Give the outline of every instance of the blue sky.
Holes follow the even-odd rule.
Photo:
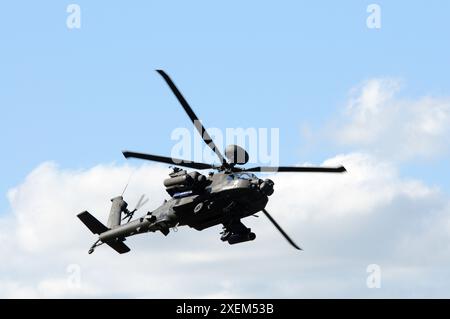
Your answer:
[[[18,182],[35,166],[46,160],[54,160],[64,167],[87,167],[101,162],[122,161],[120,149],[131,148],[169,155],[172,144],[170,134],[174,127],[188,126],[189,122],[162,81],[152,70],[163,67],[172,76],[208,127],[281,127],[281,162],[290,164],[303,160],[320,161],[337,150],[317,147],[307,153],[300,151],[302,144],[299,128],[302,122],[319,128],[346,99],[349,89],[362,80],[378,76],[392,76],[406,79],[407,85],[404,95],[415,96],[430,94],[443,95],[449,90],[450,46],[445,37],[450,23],[446,17],[448,3],[444,1],[420,4],[404,2],[388,3],[379,2],[382,7],[382,30],[366,29],[366,4],[357,1],[342,3],[314,2],[286,2],[282,4],[251,2],[244,4],[237,2],[214,6],[205,1],[190,3],[169,2],[165,5],[143,2],[125,6],[113,5],[107,2],[79,2],[82,9],[82,29],[69,31],[65,24],[67,4],[59,1],[25,4],[19,2],[3,7],[1,19],[1,36],[4,48],[0,56],[1,69],[0,84],[3,88],[0,102],[3,107],[1,143],[9,157],[3,157],[1,191],[5,191]],[[438,178],[424,166],[427,173],[421,177]]]
[[[21,181],[28,172],[43,161],[54,160],[64,167],[83,168],[102,162],[122,161],[120,150],[128,148],[170,155],[170,133],[174,127],[188,127],[189,123],[166,86],[153,70],[162,67],[172,76],[208,127],[281,127],[281,163],[291,164],[305,160],[319,162],[341,149],[316,147],[303,152],[299,127],[303,122],[318,128],[345,102],[349,89],[365,79],[380,76],[393,76],[405,79],[407,84],[402,94],[417,96],[430,94],[443,95],[450,90],[450,43],[447,38],[450,25],[447,15],[450,9],[448,1],[415,2],[405,1],[378,1],[382,8],[382,29],[373,30],[366,27],[368,1],[286,1],[282,2],[256,1],[230,1],[216,5],[206,1],[183,2],[179,1],[159,2],[139,1],[122,5],[105,1],[77,1],[82,9],[82,27],[78,30],[67,30],[65,23],[67,1],[29,2],[16,1],[3,4],[0,16],[0,36],[3,42],[0,57],[0,103],[3,113],[1,119],[1,145],[7,155],[2,157],[0,191],[4,195],[6,190]],[[415,165],[413,173],[437,183],[444,183],[448,176],[437,175],[424,165]],[[443,168],[445,164],[438,161],[433,166]],[[1,198],[1,207],[5,207],[5,199]]]
[[[223,2],[199,1],[136,1],[121,4],[109,1],[13,1],[2,3],[0,13],[0,104],[2,111],[0,119],[0,144],[3,150],[0,168],[0,212],[11,211],[6,195],[8,190],[22,184],[27,176],[43,162],[54,161],[63,170],[88,170],[99,164],[125,163],[120,150],[127,149],[170,156],[174,142],[169,138],[175,127],[191,128],[190,122],[166,85],[154,70],[163,68],[171,76],[206,126],[224,129],[231,127],[280,128],[280,163],[288,165],[307,161],[317,164],[338,154],[349,154],[359,150],[359,146],[339,144],[325,133],[342,114],[348,102],[351,89],[371,79],[384,78],[400,79],[404,86],[396,95],[398,101],[418,100],[428,96],[445,101],[450,95],[450,44],[448,40],[450,3],[446,1],[230,1]],[[420,204],[438,212],[450,189],[447,146],[439,155],[431,157],[414,157],[392,164],[400,173],[400,177],[363,176],[383,186],[399,179],[400,190],[414,188],[419,197],[405,204],[401,195],[399,207],[387,207],[384,214],[420,210]],[[377,30],[366,28],[367,6],[372,3],[380,4],[382,11],[382,28]],[[74,2],[81,6],[81,29],[70,30],[66,26],[66,6]],[[384,171],[375,164],[354,155],[342,158],[359,167],[369,167],[382,175]],[[412,186],[401,177],[417,179],[427,187]],[[444,193],[444,199],[433,201],[435,185]],[[155,179],[150,185],[156,184],[154,191],[163,191],[162,179]],[[313,137],[309,139],[302,134],[304,127],[310,127]],[[301,224],[305,232],[304,239],[308,244],[307,224]],[[312,186],[312,199],[321,198]],[[44,167],[35,176],[45,173],[53,169]],[[396,129],[387,132],[396,141]],[[358,198],[354,198],[354,210],[359,209]],[[384,153],[378,159],[392,159]],[[362,188],[356,182],[355,195]],[[431,197],[421,198],[424,193],[432,193]],[[309,210],[315,205],[301,204]],[[355,243],[354,238],[349,237],[349,243]],[[241,296],[247,296],[245,291],[239,291]],[[408,255],[402,262],[410,262]],[[375,187],[375,193],[384,187]],[[332,189],[330,195],[340,191]],[[337,278],[330,275],[330,282]]]

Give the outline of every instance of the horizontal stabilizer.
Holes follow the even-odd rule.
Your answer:
[[[112,242],[107,242],[105,243],[120,254],[122,254],[126,253],[130,251],[130,248],[121,241],[110,241]]]
[[[103,233],[109,230],[106,226],[99,221],[87,211],[85,211],[81,213],[77,215],[77,216],[86,226],[92,233],[101,235],[99,234]]]

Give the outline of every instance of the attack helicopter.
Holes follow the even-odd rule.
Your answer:
[[[87,211],[76,215],[92,233],[98,235],[98,239],[89,250],[90,255],[99,245],[106,244],[121,254],[129,252],[130,248],[124,242],[127,237],[143,233],[159,231],[166,236],[174,229],[184,225],[199,231],[222,224],[221,240],[232,245],[255,240],[256,234],[242,223],[243,219],[262,212],[295,249],[302,250],[286,233],[265,208],[270,197],[274,192],[274,182],[269,179],[261,179],[253,173],[278,172],[315,173],[342,173],[347,171],[344,167],[313,167],[283,166],[277,167],[261,166],[249,168],[241,167],[249,161],[249,154],[239,145],[228,145],[222,154],[193,110],[169,76],[162,70],[157,70],[172,91],[207,146],[216,154],[220,164],[216,165],[137,152],[123,151],[124,157],[164,163],[172,166],[172,171],[163,183],[170,198],[159,207],[143,216],[133,220],[134,214],[143,204],[142,197],[135,209],[129,211],[127,202],[120,196],[113,198],[107,225],[103,224]],[[210,170],[206,175],[198,171]],[[189,172],[185,169],[194,169]]]

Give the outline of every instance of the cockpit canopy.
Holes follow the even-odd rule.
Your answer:
[[[259,179],[255,174],[247,172],[238,172],[240,173],[235,173],[228,175],[228,179],[231,180],[243,179],[246,180],[257,180]]]

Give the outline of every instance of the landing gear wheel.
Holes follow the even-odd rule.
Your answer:
[[[194,213],[197,214],[202,210],[204,205],[203,205],[202,201],[201,203],[197,204],[195,208],[194,209]]]

